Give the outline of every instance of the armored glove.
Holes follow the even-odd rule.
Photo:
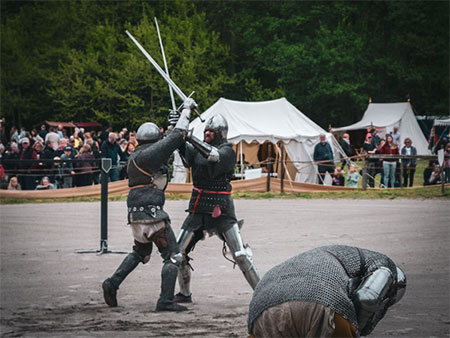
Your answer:
[[[175,126],[180,118],[181,114],[176,110],[170,110],[169,117],[169,119],[168,120],[171,126]]]
[[[192,110],[196,108],[197,106],[197,105],[194,99],[190,98],[186,98],[183,104],[183,109],[188,109]]]
[[[189,127],[189,123],[191,111],[190,109],[183,109],[183,110],[175,126],[175,129],[179,129],[184,131],[187,132]]]

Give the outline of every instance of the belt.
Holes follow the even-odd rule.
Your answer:
[[[146,187],[150,187],[153,188],[157,185],[153,184],[148,184],[146,185],[138,185],[131,187],[130,186],[130,190],[138,188]]]
[[[227,195],[231,195],[231,191],[213,191],[201,189],[194,187],[193,186],[193,190],[198,192],[198,193],[193,209],[192,214],[193,216],[195,212],[200,198],[203,193],[208,194],[218,194]]]

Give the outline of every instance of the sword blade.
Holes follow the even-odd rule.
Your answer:
[[[158,64],[150,55],[128,31],[127,29],[126,31],[127,34],[141,51],[152,64],[155,68],[166,81],[173,89],[182,100],[184,101],[187,97],[171,79],[161,68]]]
[[[170,76],[166,59],[163,45],[162,41],[158,24],[157,19],[155,16],[155,24],[157,31],[163,59],[165,68],[165,72],[170,78]],[[175,101],[172,88],[169,84],[169,91],[171,99],[172,107],[173,111],[177,110],[176,109]]]

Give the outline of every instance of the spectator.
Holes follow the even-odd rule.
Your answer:
[[[134,131],[129,133],[129,137],[128,141],[133,144],[135,148],[137,147],[138,143],[136,137],[136,132]]]
[[[335,168],[335,171],[332,180],[332,185],[335,186],[345,186],[345,178],[342,173],[342,170],[339,168]]]
[[[26,137],[27,137],[27,132],[25,128],[26,127],[22,127],[20,128],[19,137],[19,141]]]
[[[442,183],[441,174],[441,168],[439,165],[435,165],[434,168],[434,169],[430,176],[429,181],[429,185],[435,185],[440,184]]]
[[[18,182],[18,178],[14,176],[13,175],[10,179],[7,189],[8,190],[22,190],[21,187],[20,183]]]
[[[43,143],[45,139],[41,138],[36,129],[32,129],[31,132],[32,133],[27,133],[27,137],[31,138],[35,142],[39,142]]]
[[[66,133],[62,125],[60,124],[58,124],[56,132],[58,135],[60,139],[61,139],[65,138],[66,134]]]
[[[424,181],[423,185],[426,186],[426,185],[430,185],[430,183],[429,181],[432,173],[433,173],[435,165],[435,162],[432,160],[430,160],[427,167],[424,170],[423,176],[424,180]]]
[[[356,188],[357,188],[358,183],[359,179],[359,174],[357,173],[355,165],[351,165],[347,176],[347,187]]]
[[[14,125],[13,127],[12,125],[10,133],[10,137],[11,143],[13,142],[19,144],[19,134],[17,129]]]
[[[108,137],[108,140],[104,141],[101,147],[102,158],[110,158],[111,160],[112,167],[108,174],[111,182],[119,181],[120,176],[120,172],[118,167],[119,157],[122,158],[124,154],[120,146],[116,141],[116,134],[111,132]]]
[[[448,134],[443,134],[441,138],[437,144],[435,148],[435,152],[437,155],[437,152],[441,149],[446,149],[446,146],[449,142],[449,138]]]
[[[78,186],[88,186],[92,185],[93,181],[93,172],[96,167],[96,162],[77,162],[77,168],[79,168],[78,182]],[[95,158],[91,151],[91,147],[87,144],[81,147],[78,157],[78,160],[84,161],[85,160],[94,160]]]
[[[370,158],[367,161],[367,171],[368,185],[373,188],[374,187],[376,171],[379,164],[379,160]],[[375,154],[377,151],[377,149],[374,142],[372,142],[372,134],[367,132],[365,141],[363,145],[363,151],[367,154]]]
[[[314,150],[313,159],[315,162],[319,162],[317,165],[318,171],[319,185],[324,183],[325,176],[327,172],[331,175],[334,173],[334,161],[333,163],[334,158],[332,150],[330,144],[326,141],[326,137],[324,134],[320,134],[320,142],[315,146]]]
[[[131,154],[134,150],[135,148],[133,144],[129,142],[127,142],[124,150],[124,154],[122,158],[122,160],[125,164],[121,171],[120,175],[121,179],[127,179],[128,177],[126,164]]]
[[[394,144],[396,144],[399,148],[401,141],[401,136],[398,130],[399,128],[396,126],[394,126],[392,134]]]
[[[370,131],[370,132],[372,135],[372,142],[376,148],[377,147],[378,147],[381,141],[380,137],[377,134],[377,130],[376,128],[372,128]]]
[[[417,163],[416,159],[402,159],[401,161],[403,173],[403,186],[406,187],[408,186],[408,178],[409,180],[409,187],[412,187],[414,182],[414,176],[416,168],[416,163]],[[416,156],[417,154],[417,150],[412,144],[412,140],[409,138],[405,138],[404,142],[405,146],[401,150],[401,155]]]
[[[270,269],[259,282],[254,292],[249,306],[248,321],[248,331],[251,337],[357,337],[370,334],[391,306],[399,302],[405,293],[407,284],[404,272],[388,257],[382,253],[360,248],[341,245],[333,245],[316,248],[299,254]]]
[[[45,138],[48,133],[47,128],[46,130],[46,125],[44,124],[42,124],[39,131],[39,136],[43,139],[41,140],[45,140]]]
[[[19,158],[18,167],[20,175],[18,178],[19,181],[23,190],[34,190],[35,186],[35,178],[33,174],[33,170],[37,167],[38,162],[25,161],[28,160],[37,160],[38,158],[36,153],[30,145],[30,141],[27,137],[21,139],[22,150],[19,154]]]
[[[383,158],[384,186],[388,187],[389,183],[392,188],[395,186],[395,172],[397,164],[397,160],[390,158]],[[380,144],[380,148],[379,153],[386,155],[398,155],[399,151],[398,147],[393,141],[392,135],[388,134],[386,137],[386,141],[382,141]]]
[[[351,145],[350,140],[350,136],[348,133],[344,133],[342,137],[339,139],[339,143],[341,147],[344,151],[346,155],[346,157],[352,157],[356,155],[356,153],[353,146]],[[346,162],[350,168],[351,162],[351,161],[347,159],[343,159],[342,161],[341,168],[343,170],[345,166]]]
[[[45,177],[42,178],[39,185],[37,186],[35,190],[52,190],[56,189],[55,185],[50,182],[49,178],[45,176]]]
[[[62,177],[62,187],[65,188],[71,188],[73,185],[73,180],[72,176],[75,175],[72,162],[66,162],[63,160],[69,160],[73,159],[72,154],[72,148],[71,146],[67,146],[64,148],[64,152],[61,156],[60,170],[60,174]]]
[[[43,150],[42,150],[40,154],[40,159],[43,160],[49,160],[53,159],[55,155],[55,151],[52,146],[52,144],[49,140]],[[49,178],[52,183],[55,182],[54,174],[52,172],[53,163],[49,161],[43,161],[42,164],[41,168],[43,169],[43,174],[49,177]]]
[[[6,160],[8,161],[3,161],[3,166],[5,170],[6,175],[9,176],[11,172],[12,173],[16,173],[18,166],[18,162],[20,151],[19,147],[18,146],[15,142],[12,142],[9,147],[4,153],[3,157],[1,158]]]
[[[65,138],[63,138],[59,140],[59,144],[56,150],[55,151],[55,156],[61,157],[60,156],[64,153],[64,149],[68,144],[68,140]],[[53,147],[53,144],[52,145]]]
[[[46,145],[48,141],[50,141],[54,150],[57,150],[59,145],[60,140],[60,136],[56,133],[54,127],[50,127],[49,131],[50,132],[46,135],[45,140]]]
[[[446,183],[450,183],[450,143],[447,143],[444,153],[444,171],[445,181]]]
[[[79,133],[80,135],[80,130],[79,128],[75,128],[73,135],[70,138],[70,142],[74,142],[70,144],[73,148],[79,150],[83,144],[83,140],[81,139]]]

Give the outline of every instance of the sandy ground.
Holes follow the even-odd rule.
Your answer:
[[[222,337],[246,337],[246,319],[252,292],[238,269],[223,258],[221,252],[222,244],[217,237],[208,238],[197,246],[194,252],[192,289],[194,302],[185,313],[158,313],[154,310],[159,293],[161,260],[156,251],[148,264],[139,266],[124,282],[119,291],[119,308],[109,308],[104,304],[101,289],[101,282],[112,273],[124,258],[123,254],[75,253],[79,249],[99,249],[100,233],[100,203],[58,203],[49,204],[1,205],[1,290],[1,333],[3,337]],[[300,252],[319,246],[333,244],[355,245],[383,252],[404,268],[408,279],[407,293],[401,303],[392,308],[373,333],[373,337],[449,337],[449,246],[450,202],[440,200],[296,200],[239,200],[235,201],[238,218],[245,218],[243,237],[252,246],[255,263],[262,274],[275,265]],[[126,202],[110,202],[109,207],[109,250],[130,250],[132,243],[131,233],[126,224]],[[187,201],[167,201],[166,208],[172,218],[173,228],[177,234],[184,218]]]

